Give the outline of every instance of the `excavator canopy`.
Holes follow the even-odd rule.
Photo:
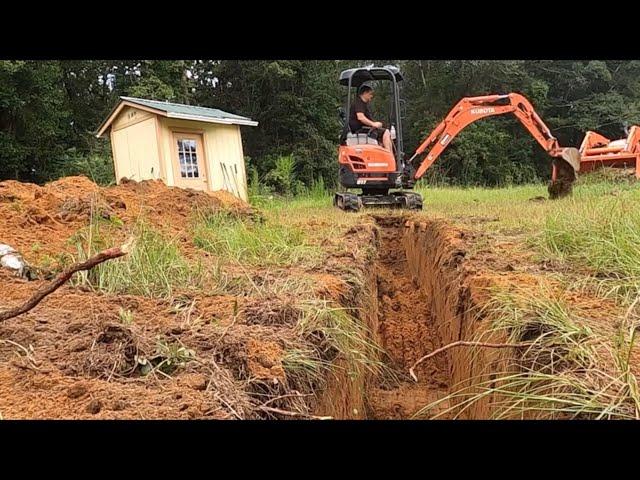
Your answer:
[[[395,76],[395,81],[399,82],[403,80],[403,77],[398,67],[389,65],[378,67],[371,65],[372,66],[362,67],[345,70],[340,74],[339,81],[340,85],[348,86],[351,78],[351,86],[356,88],[366,82],[376,80],[390,80],[391,75]]]

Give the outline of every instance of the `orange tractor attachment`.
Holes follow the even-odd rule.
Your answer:
[[[629,131],[627,138],[613,141],[595,132],[591,131],[587,132],[579,150],[580,154],[580,169],[583,171],[591,171],[601,166],[612,167],[631,167],[635,168],[635,174],[636,178],[640,179],[640,126],[632,126]]]

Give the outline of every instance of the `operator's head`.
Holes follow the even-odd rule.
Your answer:
[[[368,85],[364,84],[359,88],[358,94],[359,92],[359,95],[365,103],[369,102],[373,99],[374,95],[374,91],[372,87]]]

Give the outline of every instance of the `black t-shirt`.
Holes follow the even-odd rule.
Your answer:
[[[357,95],[352,105],[350,113],[349,121],[349,125],[351,132],[356,132],[361,128],[367,126],[360,122],[357,118],[357,113],[363,113],[367,118],[371,120],[371,115],[368,103],[364,102],[359,95]]]

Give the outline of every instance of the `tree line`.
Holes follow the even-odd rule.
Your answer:
[[[332,187],[336,179],[336,150],[341,127],[337,110],[343,103],[345,89],[337,84],[340,70],[372,63],[398,65],[406,76],[401,91],[407,107],[403,109],[405,145],[408,155],[463,96],[516,92],[526,95],[563,146],[578,146],[586,130],[595,130],[611,138],[623,138],[625,125],[640,124],[640,61],[598,61],[519,60],[503,61],[457,60],[354,61],[276,60],[239,61],[235,60],[0,61],[0,178],[41,183],[65,175],[84,173],[105,184],[113,180],[109,141],[95,138],[95,131],[118,101],[118,96],[130,96],[217,108],[256,119],[260,126],[243,128],[244,147],[252,177],[262,180],[278,179],[277,168],[286,163],[300,186],[321,180]],[[549,177],[549,158],[513,117],[483,119],[464,130],[427,174],[430,181],[470,185],[500,185],[536,181]],[[274,183],[276,190],[284,188],[281,181]],[[382,108],[383,94],[374,106]]]

